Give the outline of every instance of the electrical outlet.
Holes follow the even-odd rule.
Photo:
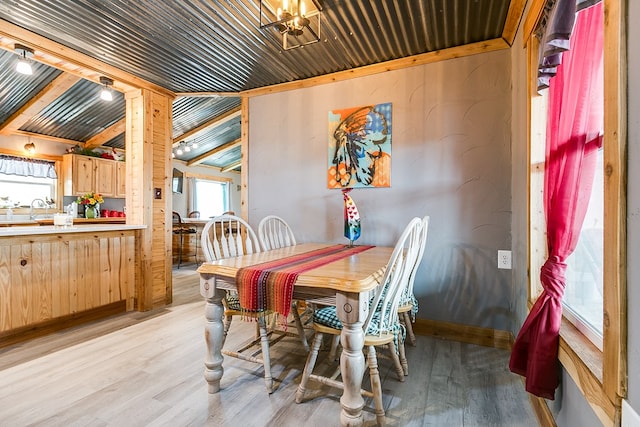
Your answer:
[[[507,250],[498,250],[498,268],[501,269],[511,269],[512,267],[512,260],[511,251]]]

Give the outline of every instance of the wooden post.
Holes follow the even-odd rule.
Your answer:
[[[172,100],[170,96],[157,93],[147,89],[140,89],[126,93],[126,129],[125,133],[126,149],[126,157],[127,193],[126,198],[127,224],[144,224],[148,227],[140,233],[139,256],[140,263],[139,267],[140,277],[136,287],[137,309],[141,311],[149,310],[156,306],[168,304],[172,302],[171,249],[171,193],[170,182],[171,168]]]

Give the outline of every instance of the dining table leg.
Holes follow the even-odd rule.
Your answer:
[[[337,314],[343,325],[340,341],[343,348],[340,361],[342,380],[344,386],[343,393],[340,399],[341,409],[340,419],[342,426],[363,426],[363,411],[364,401],[361,394],[361,388],[365,367],[365,360],[363,352],[364,342],[363,322],[367,315],[368,304],[361,300],[365,296],[358,293],[346,293],[338,292],[336,299]]]
[[[223,357],[221,352],[224,342],[224,328],[222,319],[224,311],[222,300],[225,294],[224,290],[216,289],[214,276],[207,274],[201,274],[200,279],[200,290],[201,294],[205,299],[205,319],[204,334],[206,346],[204,377],[208,384],[208,393],[217,393],[220,389],[220,382],[223,375],[223,366],[222,368]]]

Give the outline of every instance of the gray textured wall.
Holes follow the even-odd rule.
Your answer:
[[[342,196],[340,190],[327,190],[328,111],[336,109],[388,102],[393,104],[393,129],[391,189],[354,189],[351,194],[360,211],[362,222],[362,238],[357,242],[391,246],[411,217],[430,214],[431,222],[425,256],[416,280],[415,292],[421,302],[418,317],[505,330],[513,326],[511,271],[497,269],[497,249],[510,249],[511,235],[511,103],[510,54],[506,50],[432,64],[305,89],[251,98],[249,138],[249,221],[255,226],[264,215],[273,213],[283,216],[293,227],[300,241],[346,241],[342,236]]]

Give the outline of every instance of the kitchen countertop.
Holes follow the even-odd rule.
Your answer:
[[[66,234],[91,232],[114,231],[144,229],[148,227],[145,225],[107,224],[86,224],[79,226],[74,225],[72,228],[65,228],[43,225],[0,227],[0,237],[8,237],[30,235],[55,234]]]
[[[18,217],[10,220],[4,219],[0,220],[0,227],[20,226],[41,225],[53,225],[53,218],[41,218],[31,219]],[[100,218],[95,218],[91,219],[83,218],[74,218],[74,224],[82,224],[84,225],[89,224],[112,223],[117,223],[122,224],[126,223],[126,217],[102,217]]]

